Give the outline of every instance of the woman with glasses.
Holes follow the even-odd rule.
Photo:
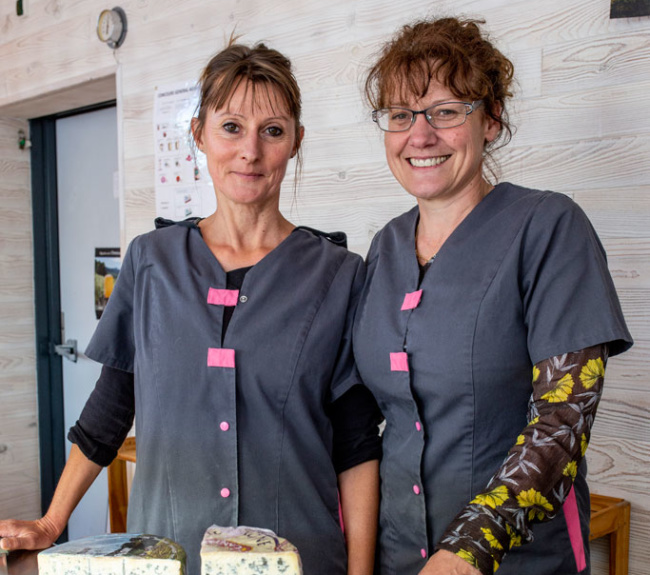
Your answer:
[[[588,534],[590,505],[584,457],[602,388],[606,359],[627,350],[632,344],[598,237],[581,209],[565,195],[494,182],[487,165],[491,152],[511,136],[506,106],[511,94],[513,64],[486,39],[477,21],[447,18],[406,25],[383,49],[367,77],[366,90],[376,124],[383,131],[387,162],[398,183],[417,200],[417,206],[389,222],[374,238],[367,258],[368,276],[355,321],[354,344],[359,373],[375,395],[386,419],[381,468],[382,491],[378,570],[383,575],[487,575],[498,569],[502,575],[589,574]]]

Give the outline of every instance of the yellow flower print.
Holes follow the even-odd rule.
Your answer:
[[[509,524],[506,524],[506,531],[510,539],[510,549],[520,546],[522,545],[521,536],[515,530],[511,528]]]
[[[577,473],[577,462],[575,461],[570,461],[565,467],[563,471],[563,475],[569,477],[570,477],[574,480],[575,480]]]
[[[546,516],[545,511],[552,512],[553,508],[546,498],[539,492],[532,488],[526,491],[522,491],[517,497],[517,500],[521,508],[530,508],[528,514],[528,519],[531,520],[537,518],[542,521]]]
[[[456,555],[474,567],[478,569],[478,562],[475,556],[471,552],[466,550],[461,549],[456,552]]]
[[[517,437],[516,444],[518,446],[523,444],[525,440],[525,436],[524,435],[520,435]]]
[[[535,425],[539,420],[539,416],[537,416],[531,420],[528,425]]]
[[[583,366],[579,377],[585,389],[589,389],[595,385],[599,378],[603,378],[605,373],[604,363],[602,358],[598,358],[589,360],[586,365]]]
[[[486,506],[495,509],[506,501],[509,495],[507,487],[503,485],[500,485],[490,492],[479,494],[470,503]]]
[[[583,457],[584,457],[588,447],[588,441],[586,435],[583,433],[581,437],[581,453]]]
[[[573,389],[574,383],[571,374],[567,373],[552,390],[541,396],[542,399],[546,399],[550,403],[559,403],[567,400]]]
[[[493,534],[489,528],[481,528],[487,542],[489,543],[490,547],[500,550],[503,550],[503,546],[499,542]]]
[[[498,569],[500,565],[496,560],[494,560],[493,571],[494,572],[496,572]]]
[[[533,378],[532,380],[534,384],[538,379],[540,375],[540,371],[538,367],[537,366],[533,366]]]

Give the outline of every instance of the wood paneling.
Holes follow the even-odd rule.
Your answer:
[[[29,151],[18,148],[18,131],[21,129],[28,133],[27,121],[0,117],[0,517],[30,518],[38,514],[40,507],[36,390],[34,346],[33,264],[31,234],[31,215]]]
[[[647,391],[650,362],[650,116],[645,103],[650,84],[650,19],[608,20],[609,1],[439,0],[428,5],[412,0],[396,4],[387,0],[332,0],[324,10],[322,0],[225,0],[217,4],[195,0],[123,0],[130,25],[125,44],[114,54],[97,40],[94,28],[99,11],[107,7],[98,0],[30,0],[27,17],[15,17],[13,1],[0,4],[0,394],[0,516],[11,498],[11,513],[36,514],[35,491],[37,457],[34,385],[31,292],[31,250],[28,152],[16,150],[16,131],[25,123],[8,117],[30,118],[103,99],[116,93],[122,114],[121,137],[125,242],[152,228],[155,214],[153,139],[153,98],[155,86],[195,80],[208,57],[220,48],[234,29],[245,43],[262,40],[291,56],[303,92],[305,135],[303,174],[294,198],[292,174],[285,181],[282,209],[296,223],[347,231],[351,249],[364,255],[376,230],[414,204],[386,168],[382,139],[369,119],[369,110],[362,98],[363,72],[382,41],[402,23],[413,18],[461,13],[487,19],[487,26],[500,47],[515,62],[517,82],[511,116],[518,129],[510,145],[499,154],[502,180],[568,193],[587,212],[608,251],[608,260],[636,346],[623,356],[609,359],[606,387],[589,452],[591,488],[605,494],[627,498],[632,502],[630,575],[642,575],[650,562],[650,433]],[[607,573],[606,546],[594,543],[594,575]],[[5,413],[18,418],[15,437],[3,425]]]
[[[71,80],[72,87],[66,87],[44,94],[39,94],[29,99],[6,105],[1,109],[3,115],[27,118],[42,117],[98,103],[103,101],[114,100],[116,96],[115,78],[112,65],[108,70],[108,75],[95,80],[78,82]]]
[[[542,69],[544,91],[551,93],[581,92],[598,88],[607,88],[648,81],[647,61],[650,57],[650,39],[646,33],[607,35],[584,38],[545,50]]]

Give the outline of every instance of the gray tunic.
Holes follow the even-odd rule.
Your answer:
[[[357,314],[354,333],[355,356],[362,379],[373,392],[387,420],[383,443],[379,570],[382,575],[416,575],[425,564],[452,519],[477,494],[483,491],[527,423],[527,406],[532,390],[532,364],[553,356],[610,341],[610,356],[622,352],[631,345],[601,244],[582,210],[566,196],[500,184],[473,210],[446,241],[419,286],[419,269],[413,248],[418,211],[417,207],[392,221],[375,236],[367,258],[367,280]],[[499,575],[556,575],[576,573],[576,563],[562,512],[553,521],[534,527],[535,542],[508,552],[499,570]],[[574,483],[584,544],[588,541],[589,497],[583,464]]]
[[[345,574],[347,558],[338,513],[337,477],[331,461],[332,431],[325,407],[359,381],[351,354],[351,320],[365,276],[362,258],[310,232],[298,229],[247,273],[239,293],[225,290],[226,275],[194,226],[174,225],[135,238],[127,251],[117,284],[86,354],[97,362],[135,373],[136,428],[138,461],[129,507],[128,528],[130,532],[146,532],[171,538],[187,549],[189,575],[198,575],[200,540],[209,525],[246,525],[269,528],[298,546],[306,574]],[[236,306],[221,346],[223,304]]]

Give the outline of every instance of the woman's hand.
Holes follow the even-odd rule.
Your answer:
[[[48,548],[56,541],[65,528],[70,517],[76,506],[100,472],[102,467],[85,457],[77,445],[73,443],[70,453],[46,515],[42,518],[34,521],[14,520],[0,520],[0,547],[10,551],[19,549],[32,550]]]
[[[11,551],[20,549],[29,550],[35,550],[46,549],[53,545],[60,535],[59,531],[53,523],[47,516],[40,519],[32,521],[16,520],[0,520],[0,548]]]
[[[421,570],[419,575],[481,575],[481,572],[453,553],[445,550],[439,550],[431,557],[423,569]]]

